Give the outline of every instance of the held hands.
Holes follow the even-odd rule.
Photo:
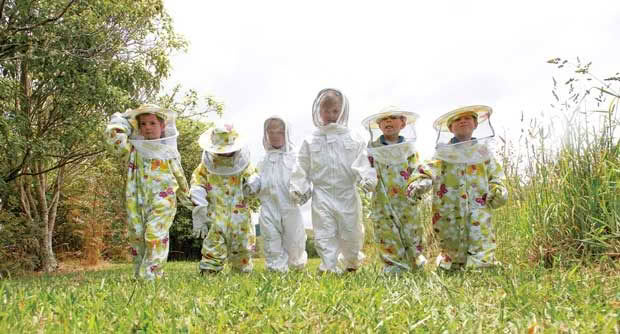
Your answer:
[[[257,175],[253,175],[246,181],[244,181],[242,188],[244,196],[248,196],[253,195],[259,192],[261,187],[261,181],[259,176]]]
[[[309,193],[303,194],[297,191],[292,191],[290,194],[293,201],[296,205],[300,206],[304,204],[309,200],[310,196],[310,194]]]
[[[374,192],[376,188],[377,183],[377,179],[366,178],[361,180],[360,185],[366,192]]]
[[[410,200],[415,203],[421,199],[422,195],[428,191],[432,186],[432,179],[421,179],[413,182],[408,186],[407,191],[408,196]]]

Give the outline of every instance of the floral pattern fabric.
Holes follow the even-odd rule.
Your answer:
[[[411,177],[418,165],[419,157],[416,151],[403,162],[390,164],[379,162],[371,156],[368,156],[372,166],[376,169],[379,180],[373,199],[371,218],[374,224],[375,234],[375,240],[381,260],[384,264],[384,272],[396,272],[412,270],[421,264],[416,262],[423,253],[424,239],[424,228],[419,216],[418,206],[411,205],[407,197],[407,187]],[[371,147],[379,147],[383,145],[378,140],[372,143]]]
[[[193,206],[189,198],[189,187],[179,160],[175,159],[162,160],[158,159],[148,159],[142,156],[128,140],[131,128],[128,124],[117,123],[109,123],[106,129],[106,139],[112,150],[122,162],[127,164],[127,180],[125,196],[130,250],[133,257],[135,276],[148,280],[161,277],[163,273],[163,268],[169,252],[169,230],[173,222],[177,208],[177,197],[181,203],[189,208]]]
[[[432,160],[420,166],[412,181],[428,178],[433,179],[432,210],[432,225],[434,233],[438,236],[441,252],[437,260],[440,267],[449,269],[453,266],[482,267],[492,266],[496,263],[495,256],[496,243],[491,210],[504,204],[507,199],[507,192],[504,182],[504,175],[502,167],[492,158],[477,164],[451,163],[441,160]]]
[[[194,170],[191,181],[192,186],[203,186],[207,192],[207,220],[210,227],[207,237],[203,241],[201,253],[202,257],[199,265],[199,269],[215,272],[222,271],[226,260],[231,264],[233,269],[243,272],[249,272],[253,270],[252,254],[255,249],[256,240],[254,227],[251,221],[251,212],[247,204],[247,199],[243,192],[243,185],[251,176],[256,175],[255,169],[251,164],[238,174],[225,176],[209,173],[203,162]]]

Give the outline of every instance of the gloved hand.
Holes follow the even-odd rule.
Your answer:
[[[366,192],[374,192],[376,188],[377,182],[377,180],[375,179],[366,178],[361,180],[360,185]]]
[[[420,197],[429,190],[432,186],[432,180],[430,179],[420,179],[415,181],[410,184],[409,185],[407,189],[407,193],[410,198],[418,198]]]
[[[292,199],[295,204],[299,206],[303,205],[309,200],[310,196],[310,194],[309,193],[303,194],[297,191],[292,191],[290,194]]]
[[[131,129],[132,129],[131,125],[125,115],[121,114],[117,112],[112,115],[109,122],[108,127],[113,127],[118,132],[126,132],[128,135],[131,134]]]
[[[496,209],[502,206],[506,203],[507,199],[507,190],[503,187],[495,184],[491,184],[489,190],[489,194],[487,198],[487,206],[492,209]]]
[[[257,175],[252,175],[246,182],[245,179],[242,188],[244,196],[250,196],[255,194],[259,192],[261,187],[261,181],[259,176]]]
[[[207,236],[209,228],[207,221],[207,206],[205,205],[195,207],[192,211],[192,236],[203,239]]]

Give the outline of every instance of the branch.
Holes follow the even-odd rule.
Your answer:
[[[50,18],[49,18],[38,23],[33,25],[20,28],[12,29],[12,30],[16,32],[30,30],[43,25],[49,23],[56,21],[62,17],[73,3],[77,1],[78,0],[71,0],[62,11],[56,17]]]
[[[3,1],[0,4],[0,20],[2,19],[4,6],[5,4],[5,0],[1,0]]]
[[[23,176],[27,175],[30,176],[34,176],[46,173],[64,166],[78,161],[85,158],[99,154],[105,151],[106,150],[101,150],[93,152],[87,153],[86,153],[75,156],[60,163],[55,166],[49,168],[45,170],[39,171],[32,173],[22,173],[17,176]]]

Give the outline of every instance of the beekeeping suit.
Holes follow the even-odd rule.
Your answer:
[[[193,208],[189,198],[189,188],[182,169],[176,143],[178,132],[176,128],[176,116],[174,112],[148,104],[122,114],[115,112],[106,128],[106,139],[113,151],[128,167],[125,199],[126,203],[129,241],[133,258],[136,278],[153,279],[163,274],[163,267],[167,259],[169,248],[169,229],[174,219],[177,208],[177,199],[188,208]],[[155,114],[160,121],[165,121],[162,137],[158,139],[146,140],[140,134],[137,117],[144,114]]]
[[[353,135],[347,126],[349,111],[348,100],[340,91],[333,89],[323,89],[316,98],[313,107],[313,119],[316,129],[312,135],[304,140],[300,148],[296,165],[290,180],[290,189],[293,196],[298,202],[302,202],[307,198],[307,194],[311,193],[312,201],[311,207],[313,228],[316,248],[321,258],[320,271],[340,273],[344,270],[354,271],[360,266],[365,254],[361,253],[364,237],[360,198],[355,185],[359,184],[369,191],[374,190],[377,180],[375,171],[368,162],[364,139]],[[337,96],[341,101],[337,118],[328,124],[321,116],[321,106],[329,97]]]
[[[383,272],[388,273],[397,273],[419,268],[427,262],[423,254],[424,246],[424,226],[420,218],[418,206],[411,203],[407,195],[407,189],[414,171],[418,169],[419,157],[415,144],[416,140],[415,123],[419,115],[398,107],[390,106],[378,113],[370,116],[363,120],[362,125],[370,132],[370,140],[368,150],[371,165],[376,169],[378,177],[378,184],[372,198],[371,219],[374,225],[375,240],[379,256],[384,265]],[[390,137],[399,138],[396,142],[389,142]]]
[[[296,153],[294,147],[290,141],[290,128],[282,118],[275,116],[265,119],[263,143],[266,153],[258,165],[259,177],[259,197],[261,204],[259,222],[264,240],[264,245],[267,269],[285,272],[289,267],[298,268],[304,267],[307,262],[307,254],[305,249],[306,241],[306,235],[301,213],[299,206],[292,199],[289,190],[289,182],[291,173],[296,163]],[[270,137],[270,133],[282,137],[281,143]]]
[[[194,235],[204,238],[201,253],[202,257],[198,267],[203,272],[214,273],[222,271],[226,260],[231,264],[233,269],[242,272],[249,272],[253,270],[252,255],[255,249],[255,231],[251,219],[251,213],[248,203],[249,197],[256,192],[255,188],[251,190],[250,183],[255,184],[256,173],[254,167],[250,163],[250,155],[243,138],[236,130],[232,123],[222,121],[202,134],[199,139],[199,145],[204,150],[202,160],[198,167],[193,172],[191,182],[191,198],[199,206],[200,210],[196,210],[193,215]]]
[[[438,133],[436,148],[433,158],[420,167],[409,188],[411,197],[416,198],[432,187],[432,222],[433,230],[438,237],[441,250],[436,262],[441,268],[448,269],[455,267],[486,267],[496,265],[495,254],[496,242],[492,219],[492,209],[499,207],[507,201],[507,192],[504,182],[504,174],[501,166],[494,157],[492,149],[494,133],[489,120],[492,111],[490,107],[477,105],[456,109],[438,118],[433,124]],[[462,116],[470,116],[473,120],[474,129],[470,139],[463,141],[458,139],[453,132],[468,125],[467,120],[461,122]]]

